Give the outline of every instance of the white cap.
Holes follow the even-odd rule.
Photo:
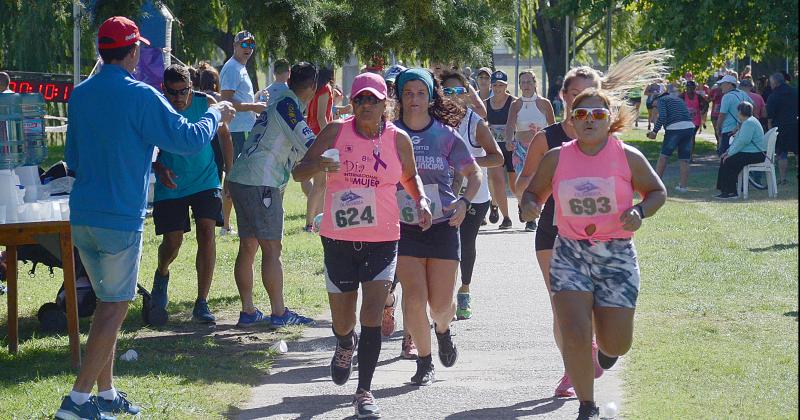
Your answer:
[[[723,83],[730,83],[736,86],[738,85],[738,81],[734,76],[730,75],[724,75],[720,80],[715,83],[715,85],[720,85]]]

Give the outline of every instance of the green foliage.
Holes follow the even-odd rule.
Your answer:
[[[642,27],[641,37],[645,45],[674,49],[674,67],[676,75],[690,69],[697,74],[712,67],[719,67],[729,60],[747,55],[757,60],[766,55],[797,57],[797,25],[798,2],[793,0],[776,0],[765,2],[753,0],[674,0],[670,1],[648,0],[630,0],[631,9],[647,16],[647,24]]]
[[[173,53],[184,61],[194,62],[212,57],[221,50],[228,56],[232,55],[233,34],[245,28],[254,33],[260,46],[257,53],[263,62],[269,56],[317,62],[342,63],[354,52],[363,61],[370,61],[375,57],[389,58],[390,53],[417,61],[428,59],[457,62],[487,61],[497,21],[505,19],[499,11],[511,1],[467,0],[462,1],[440,0],[422,2],[411,0],[345,0],[213,0],[201,2],[193,0],[162,0],[178,19],[173,26]],[[0,0],[0,15],[16,17],[0,21],[0,67],[17,70],[63,72],[70,71],[72,63],[72,2],[68,0]],[[83,71],[88,73],[95,61],[95,39],[97,26],[109,16],[122,15],[136,19],[145,0],[98,0],[94,19],[84,16],[81,30]]]

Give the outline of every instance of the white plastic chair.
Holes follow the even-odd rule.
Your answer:
[[[767,146],[766,156],[764,162],[754,164],[746,165],[739,174],[737,182],[737,192],[740,198],[744,199],[748,199],[749,176],[751,172],[763,172],[767,173],[766,179],[769,198],[777,198],[777,183],[774,165],[776,144],[778,132],[778,128],[773,126],[765,135]]]

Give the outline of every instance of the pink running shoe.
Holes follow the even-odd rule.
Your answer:
[[[396,296],[393,299],[393,304],[390,306],[385,306],[384,308],[381,326],[381,332],[384,337],[389,337],[394,333],[396,324],[395,320],[395,316]]]
[[[414,360],[418,359],[418,351],[410,335],[406,334],[403,339],[402,343],[401,356],[402,359],[410,360]]]
[[[553,395],[557,398],[571,398],[576,396],[574,389],[566,372],[562,377],[557,386]]]
[[[592,356],[595,370],[594,375],[594,379],[600,378],[604,373],[604,369],[600,365],[598,361],[598,347],[595,340],[593,338],[592,343]]]

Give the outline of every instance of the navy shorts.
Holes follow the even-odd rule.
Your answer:
[[[356,291],[361,283],[372,281],[394,281],[397,263],[398,241],[376,242],[357,242],[331,239],[326,237],[321,237],[324,253],[324,267],[327,289],[328,293],[343,293]]]
[[[419,258],[429,258],[460,261],[460,243],[459,228],[450,226],[448,222],[444,221],[431,226],[428,230],[424,231],[418,226],[401,223],[401,235],[398,252],[400,256],[407,256]]]
[[[678,160],[690,160],[692,151],[692,141],[695,135],[695,128],[689,128],[674,130],[666,130],[661,151],[661,155],[667,156],[671,156],[674,151],[678,150]]]
[[[223,217],[221,191],[217,189],[209,189],[181,198],[156,201],[153,205],[153,217],[156,235],[161,235],[170,232],[177,231],[190,232],[191,226],[189,215],[190,206],[195,222],[199,219],[207,219],[214,220],[217,226],[223,226]]]

